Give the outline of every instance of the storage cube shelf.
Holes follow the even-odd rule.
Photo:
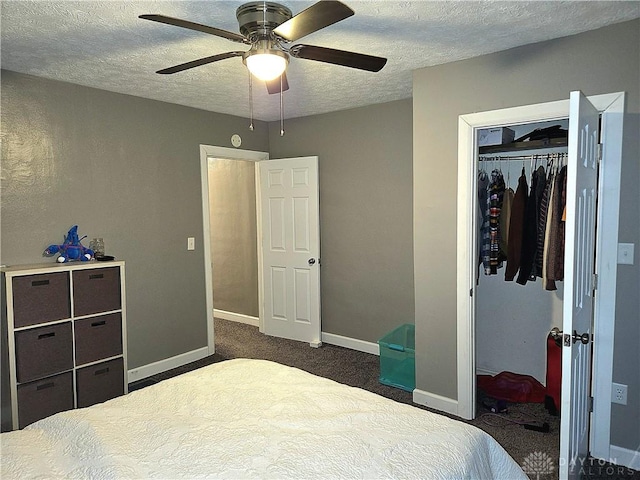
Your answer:
[[[32,265],[2,268],[4,301],[2,311],[2,431],[22,428],[42,418],[64,410],[89,406],[127,393],[126,322],[124,262],[91,262]]]
[[[405,390],[411,392],[415,389],[415,324],[405,324],[398,327],[383,337],[378,341],[380,358],[380,375],[379,379],[380,383]]]

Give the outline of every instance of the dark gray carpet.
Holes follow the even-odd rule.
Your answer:
[[[141,388],[150,384],[202,366],[232,358],[245,358],[264,359],[299,368],[313,374],[331,379],[341,383],[365,389],[396,401],[412,405],[418,408],[429,409],[413,403],[411,393],[379,383],[379,356],[330,345],[324,345],[320,348],[312,348],[306,343],[266,336],[260,333],[257,327],[215,318],[215,355],[181,367],[132,384],[131,389]],[[559,450],[559,417],[549,415],[542,404],[520,404],[510,403],[508,407],[508,413],[499,416],[487,415],[488,411],[479,404],[477,418],[468,422],[491,434],[519,464],[523,466],[531,478],[542,480],[557,478]],[[602,465],[594,460],[583,468],[584,477],[592,479],[625,479],[640,480],[640,472],[606,464]],[[548,422],[551,430],[547,433],[525,430],[521,424],[512,422],[533,422]]]

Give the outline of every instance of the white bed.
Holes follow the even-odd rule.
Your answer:
[[[496,479],[526,479],[523,471],[493,438],[475,427],[289,367],[262,360],[235,359],[213,364],[92,407],[61,413],[35,423],[23,430],[1,434],[1,479],[24,478],[136,478],[192,479],[205,478],[243,479],[248,478],[301,479],[307,478]]]

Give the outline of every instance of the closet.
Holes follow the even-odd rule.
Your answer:
[[[624,91],[586,97],[581,91],[572,91],[565,100],[460,115],[458,125],[457,296],[457,403],[450,409],[463,418],[474,418],[476,414],[476,366],[497,371],[506,369],[523,374],[538,360],[540,376],[545,364],[544,340],[556,318],[561,319],[562,368],[559,478],[567,478],[590,452],[595,458],[609,458],[613,341],[615,327],[616,273],[620,182],[625,96]],[[491,153],[505,154],[508,148],[492,152],[479,151],[477,130],[489,128],[557,121],[568,117],[568,157],[565,240],[564,289],[551,292],[540,292],[539,281],[508,286],[526,291],[532,288],[552,299],[548,309],[552,316],[535,310],[528,323],[522,320],[526,312],[532,311],[532,297],[526,296],[520,301],[514,301],[509,316],[502,318],[500,311],[505,310],[504,301],[494,301],[490,319],[482,312],[483,298],[489,294],[489,282],[511,283],[491,277],[477,278],[477,241],[476,226],[478,222],[477,183],[479,156]],[[538,149],[532,152],[518,150],[518,155],[551,153]],[[497,359],[495,364],[488,364],[487,352]],[[494,351],[489,352],[487,338],[494,343]],[[531,334],[531,324],[541,333]]]
[[[532,376],[545,386],[547,335],[554,326],[562,327],[563,281],[553,282],[542,278],[545,238],[557,238],[556,232],[545,231],[546,222],[539,215],[546,216],[542,198],[547,182],[551,191],[556,179],[560,181],[556,191],[560,191],[561,175],[566,174],[568,118],[554,121],[507,126],[513,133],[514,141],[490,146],[478,146],[477,151],[477,197],[478,219],[476,223],[479,262],[476,274],[475,361],[477,374],[493,375],[505,371]],[[555,245],[547,245],[547,257],[552,261],[547,266],[552,276],[559,274],[553,268],[553,258],[562,254]],[[486,132],[478,129],[478,145],[482,144],[480,138]],[[521,229],[516,225],[522,221]]]

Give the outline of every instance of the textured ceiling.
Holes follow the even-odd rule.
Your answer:
[[[156,70],[196,59],[246,47],[231,41],[202,33],[138,19],[139,14],[155,13],[184,19],[238,32],[235,10],[243,1],[81,1],[1,0],[1,66],[5,69],[127,94],[249,118],[248,74],[240,58],[233,58],[171,75],[157,75]],[[382,72],[372,73],[292,57],[287,73],[291,89],[284,94],[286,119],[412,97],[412,70],[594,29],[640,16],[640,2],[590,1],[482,1],[366,1],[342,0],[356,12],[354,16],[301,39],[297,42],[354,51],[389,58]],[[254,118],[272,121],[279,118],[279,95],[268,95],[261,82],[254,82]],[[314,3],[310,1],[281,1],[296,14]]]

